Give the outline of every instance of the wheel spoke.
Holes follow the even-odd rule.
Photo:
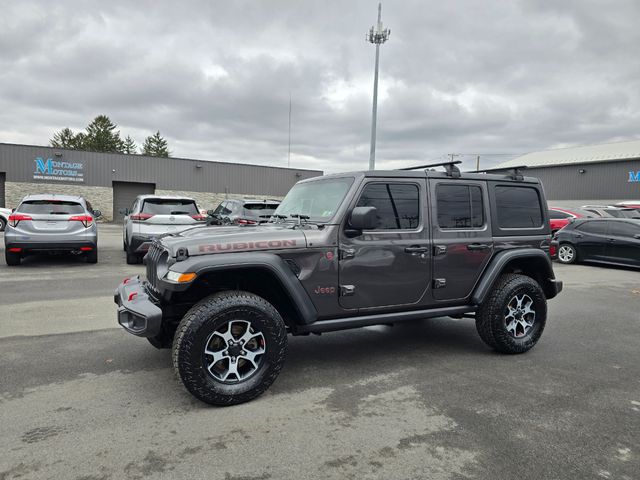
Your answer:
[[[249,362],[256,368],[258,367],[256,361],[255,362],[256,357],[265,353],[265,349],[263,348],[258,348],[260,349],[252,350],[245,350],[245,353],[239,358],[243,358]]]
[[[205,354],[210,356],[213,357],[212,361],[209,365],[208,369],[210,370],[213,365],[214,365],[221,360],[226,357],[224,354],[225,350],[224,349],[219,351],[213,351],[206,349],[205,350]]]
[[[231,375],[235,375],[236,379],[236,380],[240,380],[240,377],[238,371],[238,365],[237,361],[234,362],[229,359],[229,366],[222,378],[222,381],[227,381]]]

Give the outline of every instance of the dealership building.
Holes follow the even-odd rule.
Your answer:
[[[282,198],[297,181],[322,175],[322,171],[183,159],[80,151],[48,147],[0,143],[0,206],[14,208],[26,194],[39,193],[69,194],[82,196],[89,200],[95,209],[101,210],[105,219],[119,221],[123,218],[119,211],[130,206],[137,195],[148,194],[188,196],[195,199],[201,209],[213,209],[225,198]]]
[[[504,171],[519,166],[525,166],[524,175],[538,178],[542,181],[548,201],[551,206],[565,207],[589,204],[610,204],[622,201],[640,200],[640,141],[632,141],[552,150],[530,153],[497,165],[490,170]]]

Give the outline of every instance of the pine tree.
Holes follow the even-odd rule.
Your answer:
[[[50,141],[51,146],[56,148],[75,149],[82,149],[83,147],[84,135],[81,133],[75,134],[71,129],[67,127],[55,133]]]
[[[168,144],[166,140],[161,136],[159,130],[155,134],[146,138],[142,150],[142,154],[146,155],[158,157],[169,157],[170,153],[168,149]]]
[[[87,126],[84,143],[85,149],[97,152],[109,152],[122,153],[124,150],[124,143],[120,137],[120,132],[116,130],[117,126],[105,115],[99,115]]]
[[[128,154],[135,154],[137,151],[137,146],[134,140],[128,135],[124,141],[123,146],[123,153]]]

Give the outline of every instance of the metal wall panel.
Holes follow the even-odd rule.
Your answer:
[[[583,164],[576,164],[552,167],[526,169],[522,172],[527,176],[539,178],[543,184],[547,200],[588,200],[592,199],[631,200],[640,200],[640,182],[630,182],[630,172],[640,172],[640,158],[635,160],[617,161]]]
[[[6,203],[5,202],[5,180],[6,176],[5,172],[0,172],[0,207],[4,208]]]
[[[283,196],[299,180],[322,175],[322,171],[203,161],[184,159],[148,157],[139,155],[126,155],[56,149],[48,147],[0,144],[0,170],[7,172],[7,182],[40,182],[34,176],[37,158],[57,160],[72,163],[83,163],[84,185],[111,187],[113,181],[154,183],[159,190],[175,190]]]

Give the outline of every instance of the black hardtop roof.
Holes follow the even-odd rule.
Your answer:
[[[358,178],[399,178],[437,178],[461,181],[469,180],[488,181],[506,182],[536,184],[540,184],[540,179],[532,177],[520,177],[523,179],[516,179],[509,174],[495,174],[471,172],[461,172],[459,177],[450,176],[445,171],[430,170],[389,170],[357,171],[331,174],[303,180],[299,183],[304,183],[316,181],[323,179],[351,177]]]

